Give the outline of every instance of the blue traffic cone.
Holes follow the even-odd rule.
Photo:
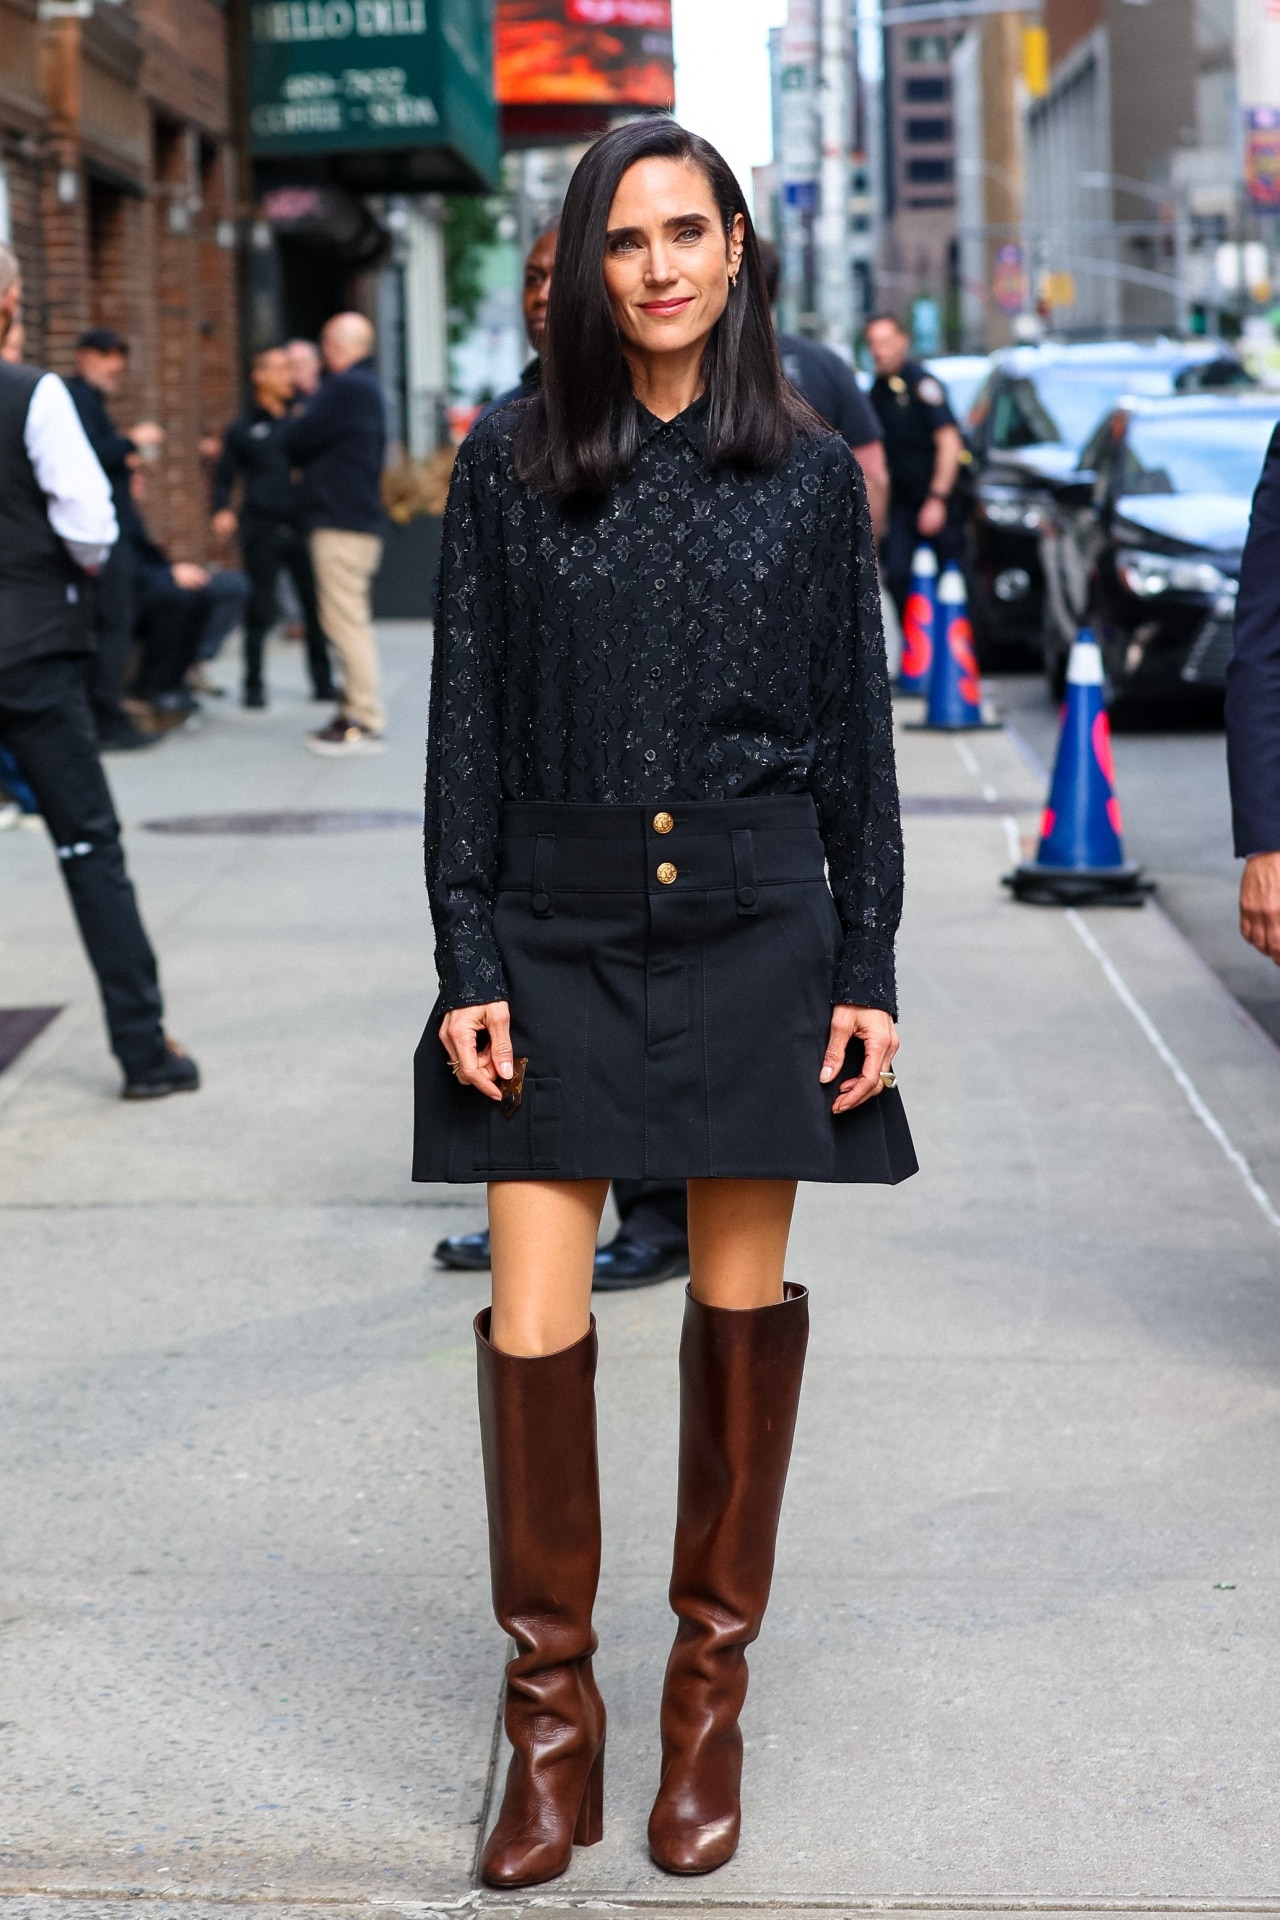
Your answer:
[[[1004,880],[1018,899],[1040,904],[1141,904],[1143,895],[1152,890],[1137,867],[1125,864],[1120,807],[1115,792],[1109,721],[1103,697],[1102,654],[1089,629],[1081,629],[1070,653],[1061,730],[1048,803],[1042,817],[1041,836],[1036,862],[1021,866]]]
[[[982,727],[981,689],[962,569],[953,561],[944,567],[937,593],[936,633],[937,639],[929,685],[929,703],[925,724],[928,729],[956,730]]]
[[[933,657],[936,610],[937,559],[932,547],[922,543],[913,554],[910,592],[903,608],[902,625],[902,655],[898,678],[899,691],[908,694],[927,694]]]

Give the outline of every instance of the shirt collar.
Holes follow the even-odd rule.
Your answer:
[[[707,446],[707,418],[709,411],[709,393],[705,392],[691,406],[669,421],[662,421],[637,401],[639,442],[643,447],[665,431],[678,431],[699,454],[705,455]]]

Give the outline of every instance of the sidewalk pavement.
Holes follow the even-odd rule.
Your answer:
[[[1275,1463],[1280,1410],[1280,1053],[1240,1013],[1156,908],[1071,915],[1013,905],[997,885],[1019,834],[1033,836],[1040,786],[1005,735],[900,737],[909,855],[900,1078],[924,1170],[902,1189],[803,1189],[788,1271],[812,1289],[813,1341],[771,1611],[752,1661],[743,1847],[711,1880],[667,1880],[646,1859],[673,1502],[679,1283],[597,1300],[606,1541],[598,1670],[611,1715],[605,1837],[557,1884],[519,1902],[474,1892],[473,1861],[491,1802],[503,1644],[489,1612],[470,1326],[484,1282],[432,1271],[433,1239],[481,1222],[479,1193],[409,1185],[410,1057],[433,993],[416,826],[324,835],[182,837],[141,823],[203,812],[419,808],[428,636],[406,625],[383,630],[394,737],[385,757],[332,764],[305,754],[299,674],[267,715],[215,712],[202,733],[110,765],[146,914],[160,950],[172,1026],[201,1061],[204,1091],[150,1107],[123,1106],[47,845],[30,833],[1,836],[4,1003],[68,1008],[0,1080],[0,1272],[4,1273],[0,1905],[9,1916],[208,1914],[241,1904],[298,1915],[384,1904],[409,1912],[493,1906],[1032,1912],[1278,1912],[1280,1561]]]

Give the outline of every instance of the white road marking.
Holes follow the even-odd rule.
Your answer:
[[[1021,838],[1016,819],[1011,815],[1006,815],[1001,819],[1005,831],[1009,856],[1016,866],[1022,863],[1022,847]]]
[[[1236,1170],[1249,1193],[1271,1226],[1280,1231],[1280,1214],[1244,1156],[1234,1144],[1157,1028],[1120,973],[1076,910],[1068,909],[1065,916],[1082,943],[1093,956],[1119,999],[1131,1014],[1183,1093],[1193,1113],[1218,1145],[1225,1157]]]
[[[952,743],[962,764],[970,775],[980,786],[983,799],[991,803],[998,798],[997,790],[985,778],[980,764],[966,742],[954,737]]]

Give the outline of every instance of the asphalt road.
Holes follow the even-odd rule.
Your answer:
[[[1125,824],[1126,852],[1154,876],[1165,911],[1238,1001],[1276,1041],[1280,1041],[1280,970],[1241,940],[1236,921],[1240,866],[1232,851],[1224,735],[1220,724],[1208,718],[1173,727],[1162,723],[1117,730],[1113,737],[1118,790]],[[998,709],[1047,769],[1052,766],[1057,734],[1057,708],[1041,676],[996,675],[985,681]]]

